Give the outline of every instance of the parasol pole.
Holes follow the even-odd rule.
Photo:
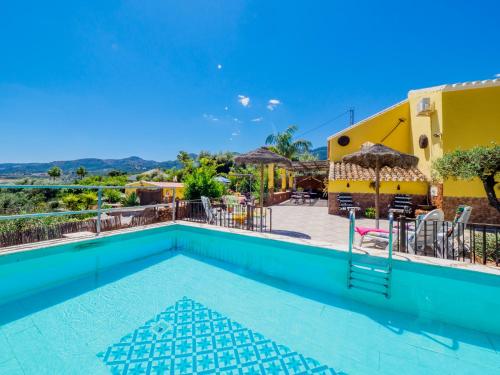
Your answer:
[[[261,163],[260,184],[260,199],[259,197],[260,205],[260,229],[262,232],[263,220],[263,205],[264,185],[264,165],[265,164]]]
[[[377,157],[376,161],[375,174],[376,174],[375,187],[375,194],[376,192],[375,199],[375,210],[376,210],[375,214],[376,224],[376,228],[379,229],[379,193],[380,177],[379,172],[380,174],[380,167],[379,160]]]

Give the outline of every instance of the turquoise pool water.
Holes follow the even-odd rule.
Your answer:
[[[0,258],[0,360],[0,374],[218,373],[239,374],[265,373],[402,374],[498,374],[500,370],[500,337],[494,329],[498,315],[498,279],[470,272],[451,272],[433,267],[412,269],[407,265],[395,265],[393,298],[376,297],[357,291],[345,291],[345,260],[342,253],[269,241],[182,227],[172,227],[71,245],[49,248],[30,253]],[[477,295],[480,303],[488,303],[477,317],[472,329],[446,322],[447,312],[438,312],[439,320],[429,320],[429,308],[441,306],[435,302],[440,290],[447,291],[455,298],[454,284],[461,286],[461,300],[455,302],[456,314],[469,318],[480,306],[467,310]],[[408,287],[407,306],[398,306],[402,299],[398,284],[410,285],[409,275],[420,281],[420,288]],[[443,285],[442,289],[437,284],[430,292],[428,287],[432,282]],[[490,300],[483,300],[478,296],[484,292]]]

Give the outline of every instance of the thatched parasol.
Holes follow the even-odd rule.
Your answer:
[[[264,166],[268,164],[276,164],[280,166],[287,167],[291,167],[291,161],[288,159],[278,154],[271,151],[265,147],[261,147],[257,149],[247,153],[236,156],[234,160],[236,164],[253,164],[260,165],[260,197],[259,201],[261,209],[261,221],[262,219],[263,200],[264,190]]]
[[[413,155],[403,153],[388,147],[381,144],[375,144],[367,142],[362,146],[360,151],[344,156],[342,160],[343,162],[356,164],[366,168],[374,168],[376,177],[375,186],[376,194],[375,198],[376,220],[376,227],[379,228],[379,197],[380,175],[380,169],[385,166],[392,168],[397,167],[408,169],[416,166],[418,162],[418,158]]]

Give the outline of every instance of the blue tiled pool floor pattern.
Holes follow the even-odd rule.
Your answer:
[[[242,375],[273,374],[337,374],[334,370],[285,346],[279,344],[225,316],[187,297],[183,298],[131,333],[123,337],[120,342],[112,345],[98,355],[110,368],[112,374],[213,374]]]
[[[500,336],[436,322],[423,321],[415,317],[369,306],[252,274],[184,252],[171,254],[161,254],[118,266],[101,273],[73,281],[0,306],[0,375],[110,374],[111,367],[96,355],[131,333],[186,296],[258,333],[307,357],[313,358],[338,372],[353,375],[472,375],[500,375]],[[154,324],[152,328],[158,330],[162,327]]]

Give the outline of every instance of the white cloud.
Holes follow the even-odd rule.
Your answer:
[[[233,121],[237,123],[242,123],[242,121],[241,120],[237,118],[233,118]]]
[[[250,120],[252,121],[250,122],[261,122],[263,121],[263,117],[258,117]]]
[[[250,105],[250,98],[248,96],[242,95],[238,95],[238,100],[242,106],[247,107]]]
[[[212,114],[208,114],[204,113],[203,115],[203,119],[204,118],[207,120],[215,122],[219,121],[219,119],[213,115]]]
[[[225,111],[228,111],[229,109],[228,105],[227,107],[226,105],[224,108]]]
[[[281,104],[281,101],[277,99],[271,99],[268,101],[267,108],[271,111],[272,111],[278,106]]]
[[[500,73],[496,74],[495,75],[496,78],[500,78]]]
[[[222,65],[220,64],[218,64],[217,67],[218,70],[221,70],[222,69]]]
[[[234,132],[231,134],[234,138],[234,136],[239,136],[240,134],[240,132],[238,131]]]

